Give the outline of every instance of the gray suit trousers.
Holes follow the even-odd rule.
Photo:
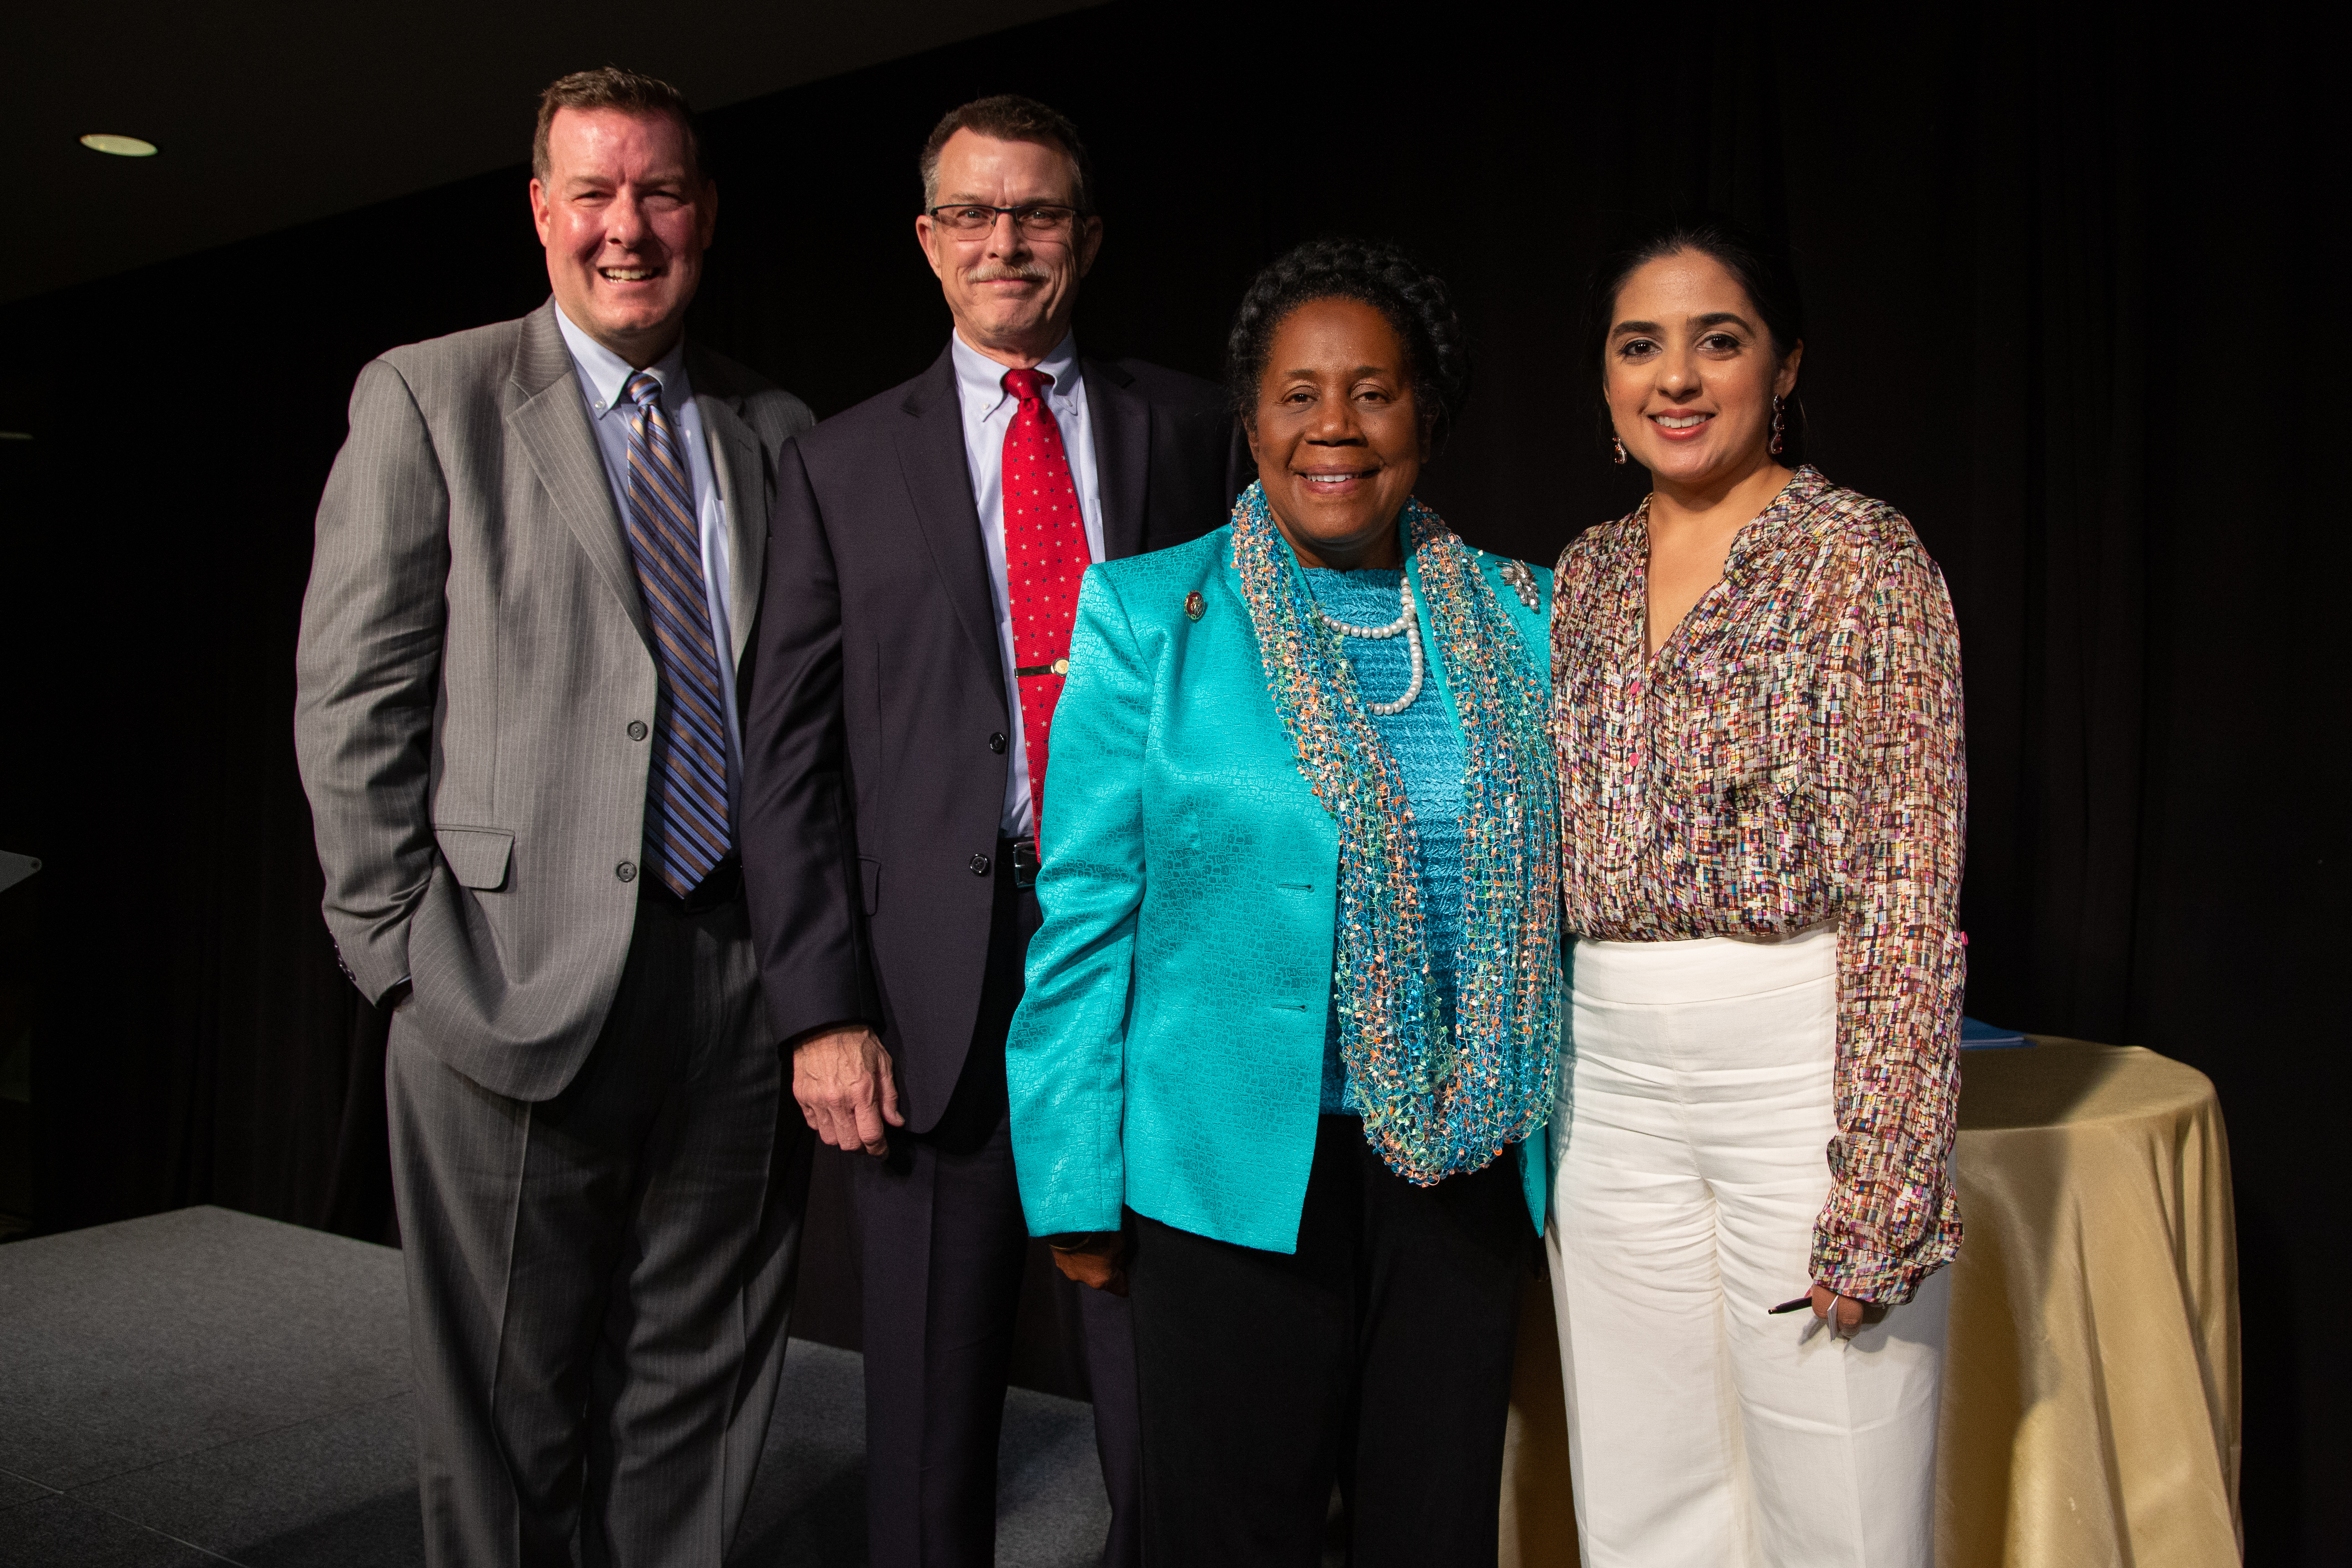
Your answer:
[[[778,1394],[813,1137],[792,1102],[780,1050],[766,1023],[741,900],[698,915],[655,900],[642,903],[613,1008],[577,1077],[554,1099],[533,1103],[493,1093],[445,1064],[403,1005],[393,1021],[387,1072],[394,1172],[407,1280],[427,1560],[437,1568],[572,1563],[574,1534],[584,1563],[719,1565],[738,1528]]]

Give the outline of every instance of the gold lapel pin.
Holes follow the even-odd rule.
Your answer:
[[[1202,619],[1204,613],[1204,601],[1201,593],[1196,590],[1188,593],[1184,601],[1184,610],[1189,619],[1197,622]]]

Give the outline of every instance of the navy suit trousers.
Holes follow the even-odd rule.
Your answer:
[[[873,1568],[992,1568],[1000,1432],[1028,1242],[1014,1167],[1004,1076],[1004,1042],[1022,994],[1023,961],[1041,918],[1034,891],[1014,887],[1011,854],[998,856],[986,982],[969,1055],[946,1113],[927,1134],[893,1130],[887,1157],[856,1156],[853,1186],[864,1302],[869,1562]],[[1098,1452],[1114,1514],[1102,1558],[1106,1568],[1140,1568],[1140,1460],[1132,1321],[1127,1300],[1058,1281],[1065,1307],[1075,1303],[1092,1392]]]

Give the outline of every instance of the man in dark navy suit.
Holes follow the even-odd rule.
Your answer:
[[[1148,363],[1082,356],[1070,330],[1077,292],[1103,241],[1083,143],[1064,116],[1026,99],[993,97],[943,118],[922,153],[923,207],[915,228],[954,318],[951,342],[928,372],[803,434],[782,459],[746,730],[743,864],[772,1023],[793,1045],[793,1094],[822,1140],[866,1154],[853,1183],[865,1300],[869,1545],[875,1568],[985,1568],[992,1563],[999,1430],[1026,1243],[1007,1121],[1003,1047],[1038,910],[1034,890],[1052,709],[1060,691],[1078,582],[1087,563],[1179,544],[1221,524],[1248,470],[1222,389]],[[1077,1291],[1112,1525],[1104,1562],[1129,1568],[1139,1561],[1139,1455],[1131,1330],[1123,1296]],[[1067,1258],[1065,1273],[1100,1279],[1085,1259]]]

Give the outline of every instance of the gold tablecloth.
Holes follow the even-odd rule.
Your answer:
[[[2231,1197],[2225,1132],[2210,1080],[2191,1068],[2145,1050],[2042,1037],[2032,1048],[1965,1054],[1957,1159],[1964,1240],[1955,1269],[1938,1449],[1937,1568],[2208,1568],[2241,1561],[2239,1330]],[[1577,1561],[1557,1342],[1548,1287],[1538,1279],[1526,1291],[1502,1501],[1504,1568],[1570,1568]]]

